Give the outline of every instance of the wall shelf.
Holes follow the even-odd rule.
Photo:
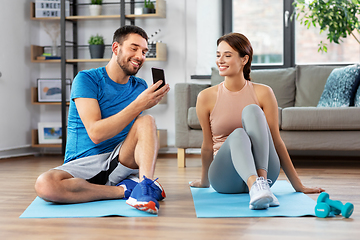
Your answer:
[[[31,51],[30,55],[31,59],[31,62],[38,63],[60,63],[61,61],[60,59],[52,60],[38,60],[37,57],[42,55],[45,51],[44,52],[44,47],[36,45],[31,45]],[[157,43],[156,44],[156,58],[146,58],[146,61],[166,61],[167,59],[167,51],[166,44],[159,42]],[[99,58],[97,59],[66,59],[67,64],[68,63],[75,63],[94,62],[106,62],[110,61],[110,58]]]
[[[36,87],[32,87],[31,90],[31,104],[36,105],[59,105],[60,107],[61,103],[62,102],[39,102],[38,99],[38,88]],[[67,102],[66,105],[69,105],[69,102]]]
[[[32,140],[31,145],[32,147],[41,148],[61,148],[62,145],[60,144],[39,144],[38,137],[38,129],[33,129],[32,132]]]
[[[164,0],[156,0],[156,12],[153,14],[140,14],[142,15],[128,14],[124,16],[128,19],[147,18],[166,18],[166,5]],[[66,20],[70,20],[74,21],[81,20],[91,20],[112,19],[120,19],[122,15],[118,14],[120,15],[108,15],[88,16],[89,15],[81,16],[71,16],[65,17]],[[30,16],[31,20],[52,21],[56,20],[59,21],[61,17],[48,17],[36,18],[35,15],[35,2],[31,2],[30,9]]]

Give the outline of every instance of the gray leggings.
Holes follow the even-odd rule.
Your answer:
[[[267,178],[271,180],[273,184],[278,177],[280,170],[280,163],[265,116],[261,108],[258,105],[252,104],[244,107],[242,114],[242,122],[243,128],[237,128],[229,135],[219,150],[210,166],[208,175],[211,186],[219,193],[243,193],[249,191],[246,182],[249,177],[253,175],[257,175],[257,169],[262,169],[266,170],[268,174]]]

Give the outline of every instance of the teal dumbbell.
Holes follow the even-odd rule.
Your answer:
[[[321,202],[315,206],[315,215],[318,217],[324,218],[329,216],[333,214],[333,215],[337,215],[341,214],[341,210],[335,208],[330,206],[327,203]]]
[[[316,216],[321,217],[327,217],[332,211],[336,216],[340,211],[342,215],[342,216],[346,218],[349,218],[353,212],[354,208],[353,204],[351,203],[346,203],[344,206],[341,201],[329,199],[329,194],[325,192],[324,192],[319,195],[319,196],[317,200],[317,204],[315,208],[315,212]],[[331,210],[333,207],[333,211]],[[328,206],[324,205],[327,204]]]
[[[324,218],[328,217],[330,214],[331,210],[330,206],[326,203],[320,202],[321,203],[317,203],[315,207],[315,214],[317,217]]]
[[[334,207],[330,206],[330,212],[334,214],[335,215],[340,215],[341,213],[341,209],[338,209]],[[338,202],[337,204],[342,204],[341,201],[337,200],[333,200],[331,201]]]

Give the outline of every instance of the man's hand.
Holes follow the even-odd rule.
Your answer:
[[[169,84],[165,84],[163,87],[156,91],[157,88],[161,85],[162,81],[162,79],[154,84],[153,83],[150,87],[140,94],[134,102],[136,102],[137,106],[141,107],[142,111],[151,108],[160,102],[164,96],[168,93],[170,89]]]

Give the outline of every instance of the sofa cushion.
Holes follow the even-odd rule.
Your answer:
[[[322,94],[317,107],[343,107],[354,106],[354,100],[355,94],[360,82],[360,64],[355,64],[346,67],[338,68],[334,69],[329,76],[327,80]]]
[[[294,106],[295,100],[295,78],[296,74],[295,72],[295,68],[284,68],[280,69],[256,70],[251,70],[250,76],[252,81],[257,83],[261,83],[271,87],[276,97],[278,104],[278,106],[282,108]]]
[[[350,107],[343,108],[343,107],[336,108],[328,107],[319,108],[315,107],[292,107],[288,108],[282,109],[282,114],[281,129],[284,130],[360,130],[360,108]]]
[[[188,110],[188,126],[192,129],[201,130],[201,126],[196,113],[196,107],[190,107]]]
[[[332,70],[338,67],[343,67],[341,66],[336,66],[304,65],[296,65],[296,88],[295,107],[307,107],[311,106],[315,107],[318,103],[322,94],[326,82]]]

